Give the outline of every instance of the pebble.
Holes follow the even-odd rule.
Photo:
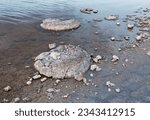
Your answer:
[[[111,41],[115,41],[115,37],[111,37]]]
[[[6,64],[11,65],[10,61],[9,63]]]
[[[93,73],[90,73],[90,77],[94,77]]]
[[[98,55],[94,58],[93,57],[93,61],[96,63],[98,63],[102,58],[102,56]]]
[[[20,98],[18,97],[16,97],[16,99],[15,97],[13,101],[16,103],[20,102]]]
[[[119,57],[115,55],[113,55],[112,58],[112,60],[110,61],[115,62],[119,60]]]
[[[150,56],[150,51],[149,52],[148,50],[147,55]]]
[[[6,92],[10,91],[12,88],[10,86],[6,86],[3,90]]]
[[[74,79],[78,81],[79,81],[83,80],[84,76],[83,78],[83,74],[80,73],[80,74],[74,76]]]
[[[83,81],[85,84],[86,85],[88,86],[90,84],[88,83],[86,78],[84,78]]]
[[[120,23],[119,22],[115,23],[119,26],[120,26]]]
[[[111,92],[111,88],[108,88],[108,92]]]
[[[64,98],[68,98],[69,96],[69,94],[67,94],[62,97]]]
[[[106,84],[106,86],[110,87],[114,87],[115,85],[116,84],[109,82],[111,81],[107,81]]]
[[[129,24],[127,25],[128,29],[133,29],[134,28],[134,24]]]
[[[44,82],[48,79],[45,77],[43,78],[39,81]]]
[[[114,90],[118,93],[120,93],[120,89],[118,88]]]
[[[93,13],[98,13],[98,10],[93,10]]]
[[[134,48],[137,46],[135,45],[131,46]]]
[[[32,80],[31,82],[30,80],[26,82],[27,85],[31,85],[32,84]]]
[[[47,91],[48,93],[55,92],[55,89],[51,88],[47,89]]]
[[[141,39],[141,36],[137,36],[136,39],[138,41],[142,40]]]
[[[24,97],[22,100],[25,102],[29,102],[31,99],[28,97]]]
[[[129,40],[129,36],[125,36],[124,38],[125,40]]]
[[[130,60],[126,59],[125,58],[125,62],[128,62]]]
[[[100,71],[101,69],[101,68],[95,64],[93,65],[91,65],[90,70],[95,71],[93,70]]]
[[[95,32],[95,35],[98,35],[99,33],[100,32]]]
[[[56,43],[51,43],[53,44],[49,44],[48,46],[50,50],[56,48]]]
[[[118,48],[118,51],[121,51],[121,48]]]
[[[25,68],[29,68],[31,67],[27,65],[26,67],[25,65]]]
[[[41,75],[34,75],[32,78],[35,80],[41,78]]]
[[[126,67],[126,64],[123,63],[122,66],[125,67]]]
[[[58,79],[58,80],[55,81],[57,84],[61,82],[62,81]]]

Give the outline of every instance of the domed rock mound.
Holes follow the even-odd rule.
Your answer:
[[[74,19],[65,20],[55,19],[49,18],[42,21],[44,22],[39,25],[44,29],[52,31],[62,31],[75,29],[79,27],[80,26],[80,22]]]
[[[77,75],[85,73],[89,68],[90,62],[90,56],[86,51],[81,48],[77,46],[69,45],[61,45],[56,48],[51,50],[48,52],[44,52],[39,55],[35,58],[35,62],[34,65],[35,69],[39,71],[39,73],[44,75],[48,77],[59,78],[73,78]]]

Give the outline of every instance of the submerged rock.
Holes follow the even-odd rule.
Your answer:
[[[115,15],[111,15],[104,18],[107,20],[117,20],[118,18],[119,17]]]
[[[39,25],[44,29],[54,31],[59,31],[70,30],[78,28],[80,26],[80,22],[74,19],[65,20],[55,19],[49,18],[42,21],[44,22]]]
[[[12,88],[10,86],[6,86],[3,90],[6,92],[10,91]]]
[[[119,57],[115,55],[113,55],[112,58],[112,60],[110,61],[115,62],[119,60]]]
[[[134,28],[134,24],[129,24],[127,25],[128,29],[133,29]]]
[[[83,8],[85,9],[80,9],[80,12],[87,14],[91,14],[93,12],[94,13],[98,13],[98,10],[95,10],[91,8]]]
[[[35,69],[39,71],[39,73],[48,77],[59,78],[73,78],[77,75],[79,75],[84,73],[89,69],[90,61],[90,56],[86,51],[81,48],[77,46],[69,45],[61,45],[53,49],[48,52],[44,52],[39,55],[35,58],[35,62],[34,65]]]

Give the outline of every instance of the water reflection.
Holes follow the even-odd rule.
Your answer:
[[[147,0],[143,2],[143,0],[133,0],[129,2],[130,1],[118,0],[68,0],[29,0],[0,0],[0,20],[9,21],[30,21],[37,20],[49,17],[64,17],[68,18],[75,17],[82,17],[85,15],[81,14],[80,15],[79,9],[81,8],[90,7],[96,9],[100,11],[100,16],[103,16],[111,14],[120,14],[124,15],[134,11],[135,10],[143,6],[149,6],[150,2],[150,0]]]

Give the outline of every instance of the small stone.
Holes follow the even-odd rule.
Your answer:
[[[125,36],[124,38],[125,40],[129,40],[131,38],[129,36]]]
[[[41,78],[41,75],[34,75],[32,78],[35,80]]]
[[[114,83],[110,83],[110,86],[113,87],[116,85]]]
[[[140,41],[142,37],[141,36],[137,36],[136,39],[138,41]]]
[[[16,103],[20,102],[20,98],[19,97],[15,97],[17,98],[14,98],[13,102],[14,100],[14,103]]]
[[[110,61],[115,62],[119,60],[119,57],[115,55],[113,55],[112,58],[112,60]]]
[[[94,69],[95,71],[98,66],[94,64],[95,65],[91,65],[90,70],[94,71]]]
[[[128,29],[133,29],[134,28],[134,24],[129,24],[127,25]]]
[[[117,72],[114,74],[119,75],[119,73]]]
[[[115,23],[118,25],[116,26],[120,26],[120,23],[119,22]]]
[[[51,43],[53,44],[49,44],[48,46],[50,50],[56,48],[56,43]]]
[[[111,41],[115,41],[116,38],[115,37],[111,37]]]
[[[6,64],[11,65],[10,61],[9,63]]]
[[[114,15],[111,15],[104,18],[107,20],[117,20],[118,18],[118,17]]]
[[[128,62],[130,60],[126,59],[125,58],[125,62]]]
[[[114,90],[118,93],[120,93],[120,89],[118,88]]]
[[[121,51],[121,48],[118,48],[118,51]]]
[[[25,65],[25,68],[29,68],[31,67],[27,65],[26,67]]]
[[[95,35],[98,35],[99,33],[100,32],[95,32]]]
[[[51,88],[47,89],[47,91],[48,93],[55,92],[55,89]]]
[[[108,81],[106,82],[106,86],[108,86],[109,87],[111,83],[112,82]]]
[[[137,46],[135,45],[131,46],[134,48]]]
[[[148,50],[147,55],[150,56],[150,51],[149,52]]]
[[[95,51],[99,50],[97,49],[99,48],[94,48]]]
[[[125,67],[126,67],[126,64],[123,63],[122,66]]]
[[[80,98],[76,98],[76,100],[80,100]]]
[[[111,88],[108,88],[108,92],[111,92]]]
[[[57,84],[61,82],[62,81],[58,79],[57,81],[56,79],[56,82]]]
[[[102,56],[98,55],[94,58],[93,57],[93,61],[97,63],[102,59]]]
[[[86,78],[84,78],[83,81],[85,84],[86,85],[88,86],[90,84],[88,83]]]
[[[48,79],[45,77],[43,78],[39,81],[44,82]]]
[[[22,100],[25,102],[29,102],[31,99],[28,97],[24,97]]]
[[[26,82],[27,85],[31,85],[32,84],[32,80],[31,82],[30,80]]]
[[[80,73],[80,74],[74,76],[74,79],[78,81],[79,81],[83,80],[84,76],[83,78],[83,74]]]
[[[67,94],[62,97],[64,98],[68,98],[69,94]]]
[[[90,73],[90,77],[94,77],[93,73]]]
[[[97,92],[93,93],[96,95],[99,93]]]
[[[10,86],[6,86],[3,90],[6,92],[10,91],[12,88]]]
[[[93,13],[98,13],[98,10],[93,10]]]

